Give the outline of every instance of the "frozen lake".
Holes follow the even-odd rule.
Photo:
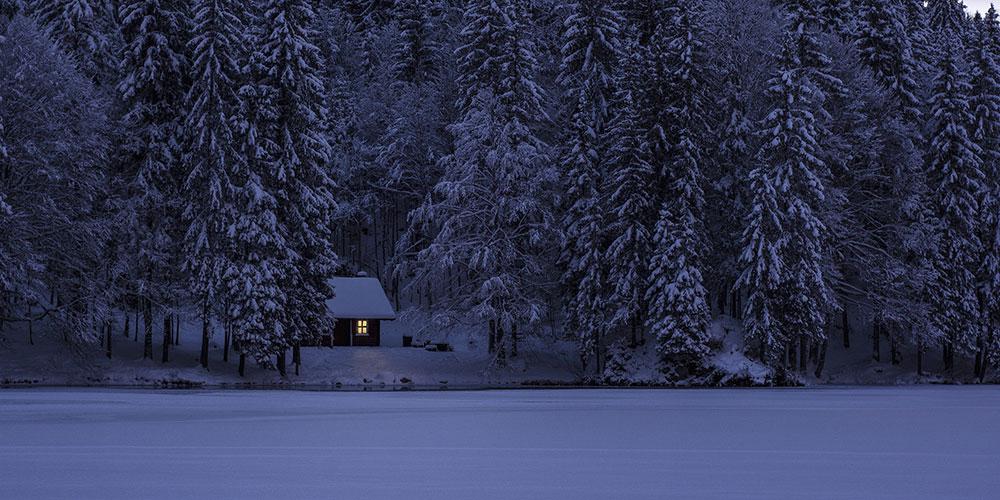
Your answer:
[[[139,498],[520,499],[701,498],[919,499],[996,498],[1000,489],[1000,387],[909,387],[788,390],[618,390],[364,393],[267,391],[156,391],[80,389],[0,389],[0,497],[15,499],[52,498],[134,499]]]

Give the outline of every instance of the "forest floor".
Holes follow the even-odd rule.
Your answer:
[[[988,387],[919,387],[680,390],[584,390],[373,392],[247,391],[33,388],[0,390],[0,497],[33,499],[234,498],[492,499],[736,499],[996,499],[1000,479],[1000,388]]]
[[[302,347],[302,365],[299,375],[294,374],[294,365],[289,364],[287,377],[281,377],[276,371],[259,367],[252,361],[247,362],[247,376],[242,378],[238,375],[238,358],[234,355],[224,362],[220,335],[212,338],[207,371],[199,365],[200,333],[195,323],[185,323],[181,331],[181,345],[171,346],[169,363],[161,363],[161,333],[154,333],[154,359],[143,359],[141,333],[139,339],[116,334],[113,338],[113,355],[109,360],[99,346],[72,346],[56,335],[36,334],[34,345],[30,345],[25,331],[7,331],[0,341],[0,385],[71,386],[163,386],[188,387],[307,386],[321,388],[470,388],[511,386],[525,384],[572,384],[582,379],[573,343],[532,339],[524,340],[521,357],[503,369],[486,369],[490,364],[489,355],[475,345],[456,343],[452,352],[431,352],[423,349],[402,347],[402,335],[409,325],[388,323],[383,324],[382,347],[373,348],[361,347]]]
[[[161,363],[161,337],[159,331],[154,333],[154,358],[143,360],[141,339],[114,334],[112,359],[108,359],[97,345],[74,346],[64,342],[59,335],[46,334],[43,327],[35,327],[35,344],[30,346],[24,323],[7,327],[0,341],[0,385],[67,386],[290,387],[391,389],[400,388],[497,388],[521,386],[578,385],[586,378],[574,342],[527,337],[521,344],[521,356],[504,369],[489,368],[491,360],[482,342],[476,342],[477,337],[461,331],[443,334],[441,340],[452,342],[453,352],[431,352],[416,348],[402,348],[402,337],[418,330],[414,321],[384,322],[381,348],[303,348],[301,372],[297,375],[290,364],[287,377],[249,362],[246,377],[239,377],[235,355],[224,363],[220,336],[213,337],[208,370],[199,365],[200,331],[196,322],[183,322],[180,345],[171,346],[169,363]],[[942,377],[939,352],[931,351],[925,356],[925,376],[916,376],[916,356],[913,348],[902,348],[899,365],[890,364],[887,342],[883,342],[882,361],[873,361],[870,335],[854,334],[851,348],[845,348],[840,339],[831,339],[822,376],[813,376],[814,366],[797,378],[802,385],[900,385],[924,383],[973,383],[971,360],[962,360],[954,377]],[[721,346],[709,361],[721,376],[720,385],[770,385],[770,369],[745,356],[740,322],[723,317],[713,323],[712,334]],[[633,351],[615,383],[623,385],[657,385],[664,384],[651,341]],[[986,381],[996,381],[995,372]]]

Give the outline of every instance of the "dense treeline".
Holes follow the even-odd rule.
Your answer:
[[[721,314],[743,321],[746,354],[782,372],[822,368],[829,342],[851,342],[851,330],[864,324],[877,359],[888,342],[890,363],[899,363],[903,348],[916,350],[920,372],[924,353],[936,349],[949,372],[966,359],[983,378],[1000,353],[1000,171],[1000,27],[996,10],[970,17],[958,0],[339,0],[263,0],[249,4],[227,0],[9,0],[0,4],[0,312],[3,324],[45,319],[73,342],[101,342],[110,355],[115,330],[144,327],[145,355],[153,358],[154,330],[163,329],[161,358],[166,362],[178,311],[194,311],[203,321],[202,365],[208,366],[208,340],[216,329],[240,356],[285,371],[285,353],[330,327],[323,302],[333,294],[325,278],[364,271],[380,278],[398,307],[423,311],[427,325],[463,325],[485,340],[497,366],[506,364],[527,334],[575,338],[587,372],[600,379],[639,346],[653,343],[661,370],[670,381],[702,376],[713,347],[709,324]]]

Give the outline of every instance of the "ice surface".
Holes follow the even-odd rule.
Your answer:
[[[354,393],[275,391],[186,392],[93,389],[21,389],[0,391],[0,498],[193,498],[482,499],[740,498],[883,499],[996,498],[1000,483],[1000,390],[990,386],[765,390],[618,390]]]

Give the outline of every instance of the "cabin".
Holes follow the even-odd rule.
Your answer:
[[[376,347],[381,345],[381,322],[396,320],[396,314],[378,280],[370,277],[335,277],[330,280],[335,296],[327,302],[327,307],[336,321],[333,331],[322,334],[319,340],[319,345],[328,346]]]

